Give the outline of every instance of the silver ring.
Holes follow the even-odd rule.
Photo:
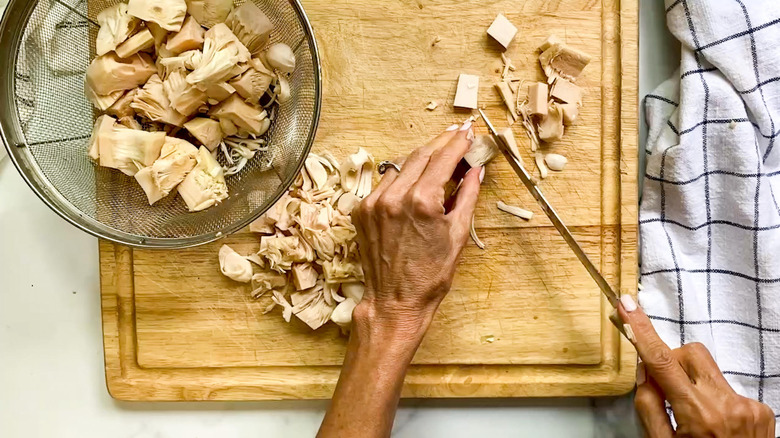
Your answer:
[[[391,167],[395,169],[399,174],[401,170],[400,166],[393,162],[385,160],[385,161],[380,162],[377,166],[377,170],[380,175],[381,175],[385,174],[387,170]]]

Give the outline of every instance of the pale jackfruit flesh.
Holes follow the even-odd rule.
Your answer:
[[[215,83],[223,82],[232,77],[234,67],[240,63],[246,63],[251,59],[251,55],[246,48],[235,36],[224,23],[219,23],[206,32],[202,58],[200,63],[197,67],[187,78],[188,82],[204,90]]]
[[[253,103],[258,103],[260,99],[268,89],[274,77],[271,75],[258,71],[253,68],[249,68],[239,77],[232,80],[230,84],[242,98]]]
[[[96,39],[96,53],[98,57],[114,50],[131,35],[141,22],[138,19],[128,13],[128,5],[125,3],[119,3],[98,13],[96,19],[100,27]]]
[[[145,167],[137,171],[134,177],[146,194],[149,204],[152,205],[167,195],[161,191],[155,183],[152,173],[151,165],[150,167]]]
[[[163,83],[163,88],[170,104],[176,112],[186,117],[192,116],[207,100],[207,96],[205,92],[190,84],[186,80],[186,74],[184,70],[177,70],[169,75]]]
[[[149,55],[144,53],[137,54],[123,59],[118,57],[115,52],[111,52],[93,59],[86,71],[86,84],[96,95],[107,95],[122,90],[128,90],[144,84],[157,70]]]
[[[159,157],[161,149],[165,141],[165,132],[150,132],[128,129],[120,126],[116,126],[105,135],[99,135],[99,162],[101,166],[117,169],[130,176],[134,175],[138,170],[151,165]]]
[[[85,93],[88,99],[92,104],[95,108],[101,111],[106,111],[120,99],[124,93],[123,90],[118,90],[107,95],[100,95],[96,94],[88,84],[85,84]]]
[[[233,4],[233,0],[186,0],[188,13],[194,17],[202,26],[209,28],[218,23],[224,22],[232,10]]]
[[[197,163],[193,170],[189,173],[178,187],[178,191],[190,211],[200,211],[215,205],[228,197],[228,189],[225,181],[223,168],[222,168],[206,147],[201,146],[198,152]]]
[[[163,84],[158,75],[154,74],[147,82],[137,93],[134,97],[133,101],[130,105],[137,113],[151,121],[165,123],[177,126],[182,126],[188,120],[185,116],[177,112],[172,106],[165,93]]]
[[[121,58],[126,58],[139,52],[147,49],[153,47],[154,43],[154,39],[151,33],[148,29],[143,29],[121,44],[116,50],[117,55]]]
[[[92,134],[89,141],[88,156],[97,163],[99,160],[99,143],[102,136],[104,138],[111,133],[115,124],[116,120],[112,117],[108,115],[101,115],[95,122]]]
[[[194,137],[211,151],[215,150],[222,140],[224,136],[218,121],[209,118],[201,117],[196,117],[184,124],[184,126],[190,133]]]
[[[118,118],[129,117],[133,117],[135,114],[135,112],[130,105],[138,90],[137,87],[126,92],[114,103],[106,110],[107,113]]]
[[[257,5],[252,2],[245,2],[231,12],[225,21],[225,23],[252,54],[259,54],[269,41],[271,31],[273,30],[273,24]]]
[[[177,32],[181,29],[187,10],[187,6],[185,0],[129,0],[127,12],[131,15],[139,18],[142,20],[155,23],[165,30],[170,31]]]
[[[166,136],[164,145],[161,150],[160,157],[151,165],[151,174],[155,184],[166,197],[175,187],[179,185],[197,164],[198,149],[190,143],[184,140],[174,137]]]
[[[212,105],[216,105],[226,99],[232,94],[236,92],[235,88],[231,85],[226,82],[220,82],[222,83],[217,83],[210,86],[206,89],[206,93],[208,97],[209,101]]]
[[[202,53],[197,50],[191,50],[182,53],[177,56],[175,56],[164,58],[159,58],[158,60],[161,76],[164,79],[168,77],[172,72],[179,70],[187,70],[192,71],[199,65],[202,59]]]
[[[263,127],[263,121],[267,116],[266,111],[249,104],[240,98],[238,94],[233,94],[223,102],[210,110],[210,115],[220,120],[225,119],[231,122],[241,131],[254,135],[260,135]]]
[[[166,48],[172,54],[177,55],[183,52],[191,50],[199,50],[203,47],[205,31],[197,21],[192,16],[188,16],[185,20],[180,31],[168,37]]]

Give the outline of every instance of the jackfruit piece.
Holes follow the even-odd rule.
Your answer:
[[[236,37],[224,23],[219,23],[206,32],[202,60],[195,70],[187,78],[188,82],[205,90],[211,85],[228,80],[233,76],[234,69],[237,64],[250,62],[251,55],[246,48]]]
[[[192,16],[188,16],[185,20],[180,31],[169,36],[165,47],[172,54],[177,55],[183,52],[191,50],[199,50],[203,47],[205,31],[197,21]]]
[[[221,82],[210,86],[206,89],[206,93],[211,104],[215,105],[225,100],[232,94],[236,92],[235,88],[226,82]]]
[[[187,117],[179,113],[171,107],[170,102],[166,96],[162,82],[157,74],[154,74],[147,82],[137,93],[130,105],[140,115],[152,121],[164,123],[177,126],[182,126],[187,121]]]
[[[157,62],[159,65],[162,79],[166,79],[172,72],[179,70],[194,70],[200,63],[202,59],[202,53],[198,50],[191,50],[182,53],[177,56],[162,58],[158,58]]]
[[[106,115],[101,115],[95,122],[92,134],[89,141],[88,154],[89,158],[97,162],[99,161],[99,153],[100,149],[99,145],[101,137],[104,137],[112,131],[116,121],[113,117]]]
[[[103,55],[116,49],[121,43],[125,41],[140,24],[140,20],[128,13],[128,5],[125,3],[119,3],[98,13],[96,19],[100,27],[96,39],[96,54],[99,56]]]
[[[185,178],[178,187],[178,192],[191,212],[200,211],[215,205],[228,197],[228,189],[225,181],[223,169],[205,146],[201,146],[198,152],[197,163],[193,169]]]
[[[107,113],[118,118],[128,117],[132,117],[135,115],[135,111],[131,108],[130,104],[132,103],[133,99],[138,91],[137,87],[126,92],[114,103],[106,110]]]
[[[211,110],[209,114],[214,117],[220,120],[228,120],[234,124],[239,130],[255,135],[260,135],[263,127],[263,121],[267,116],[267,112],[251,105],[240,98],[238,94],[234,94]]]
[[[233,7],[233,0],[186,0],[188,13],[194,17],[202,26],[209,28],[217,24],[225,21]]]
[[[224,137],[222,130],[218,121],[209,118],[201,117],[196,117],[184,124],[184,126],[190,133],[195,138],[211,151],[215,150]]]
[[[151,166],[139,169],[134,176],[136,180],[144,191],[147,197],[149,204],[152,205],[167,195],[160,190],[155,183],[152,175]]]
[[[245,46],[248,50],[254,54],[259,54],[268,42],[274,26],[268,18],[257,5],[252,2],[245,2],[230,13],[225,21],[225,23]]]
[[[151,166],[151,173],[154,183],[166,197],[177,186],[179,185],[195,166],[197,162],[198,149],[190,143],[184,140],[174,137],[167,136],[159,157]]]
[[[115,102],[121,98],[123,94],[123,90],[118,90],[107,95],[99,95],[95,93],[89,85],[90,84],[85,84],[85,92],[86,96],[95,108],[101,111],[106,111],[110,107],[115,104]]]
[[[101,166],[117,169],[130,176],[134,175],[138,170],[151,165],[159,157],[161,149],[165,141],[165,132],[151,132],[129,129],[115,125],[111,132],[100,136],[99,143],[99,158]]]
[[[127,11],[130,15],[137,17],[145,21],[155,23],[165,30],[177,32],[181,29],[187,10],[187,6],[185,0],[129,0]]]
[[[148,54],[140,53],[123,59],[118,57],[115,52],[111,52],[93,59],[86,71],[86,84],[98,95],[107,95],[116,91],[132,89],[146,83],[149,78],[156,73],[156,67]]]
[[[126,58],[148,48],[153,47],[154,43],[154,37],[148,29],[143,29],[142,31],[138,32],[116,48],[117,55],[121,58]]]
[[[199,108],[207,102],[207,94],[196,87],[186,82],[186,74],[184,70],[178,70],[171,73],[163,83],[163,87],[166,96],[174,110],[186,117],[193,115]]]
[[[260,99],[268,89],[273,79],[273,76],[258,71],[253,68],[250,68],[239,77],[230,81],[230,85],[235,89],[238,94],[246,100],[253,103],[258,103]]]
[[[289,73],[293,72],[295,66],[296,60],[295,56],[291,48],[287,45],[283,43],[277,43],[268,48],[265,57],[269,66],[283,73]]]

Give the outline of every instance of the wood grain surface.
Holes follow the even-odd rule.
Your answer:
[[[459,72],[480,75],[480,102],[499,126],[505,126],[504,109],[492,83],[500,76],[500,46],[484,34],[497,13],[502,12],[520,29],[507,54],[518,68],[514,76],[528,80],[544,80],[534,49],[551,33],[594,57],[578,82],[585,90],[585,105],[575,126],[568,128],[565,138],[548,149],[570,158],[566,170],[541,181],[541,188],[611,285],[622,293],[635,294],[637,263],[637,0],[591,0],[464,1],[390,0],[385,2],[304,0],[322,54],[324,94],[323,111],[314,151],[328,150],[341,159],[362,145],[381,161],[405,154],[469,114],[451,108]],[[402,393],[406,397],[457,397],[588,396],[621,394],[630,390],[634,382],[635,352],[607,321],[610,308],[587,273],[501,157],[489,165],[476,216],[477,231],[488,247],[484,251],[468,244],[456,279],[411,367]],[[268,302],[251,300],[248,287],[220,276],[216,250],[226,242],[242,253],[258,248],[258,239],[246,230],[212,244],[180,251],[135,250],[106,242],[100,242],[101,284],[107,384],[112,397],[125,400],[245,400],[330,397],[337,379],[346,341],[331,325],[313,333],[302,323],[285,324],[278,313],[261,314]],[[498,199],[534,211],[536,217],[527,222],[496,210]],[[515,125],[526,164],[532,162],[528,145]],[[433,113],[424,109],[432,99],[441,104]]]

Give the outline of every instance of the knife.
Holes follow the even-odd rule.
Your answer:
[[[531,194],[537,201],[541,208],[584,266],[614,309],[618,307],[618,296],[588,257],[561,219],[534,182],[519,160],[515,157],[504,139],[496,130],[482,109],[478,110],[489,131],[512,168]],[[623,327],[613,320],[621,331]]]

